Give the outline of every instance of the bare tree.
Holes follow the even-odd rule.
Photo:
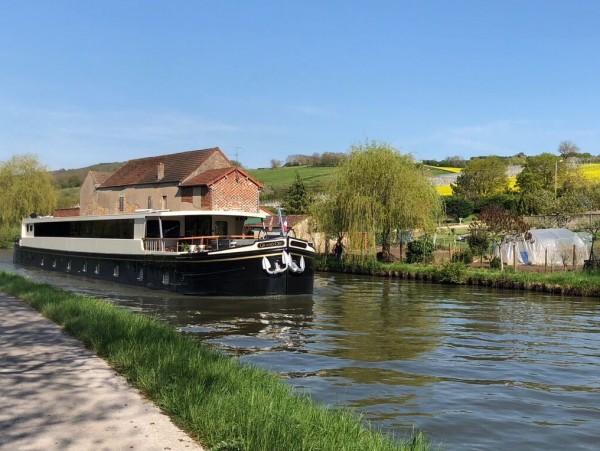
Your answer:
[[[565,140],[567,141],[563,141],[559,144],[558,151],[563,158],[566,158],[574,156],[580,153],[580,148],[570,140]]]

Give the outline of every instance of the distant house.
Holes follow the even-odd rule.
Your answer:
[[[145,209],[242,211],[247,212],[259,212],[259,192],[263,185],[240,168],[233,165],[219,148],[205,149],[131,160],[111,175],[90,171],[83,182],[80,194],[80,215],[117,214],[129,213]]]

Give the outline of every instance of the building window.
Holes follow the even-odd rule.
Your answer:
[[[149,209],[153,209],[153,201],[152,196],[148,196],[147,201],[147,208]]]
[[[44,266],[44,256],[43,258],[42,256],[40,265],[43,266]]]
[[[141,266],[140,268],[138,268],[137,280],[139,281],[143,281],[144,275],[144,270]]]
[[[181,190],[181,201],[183,202],[192,203],[193,201],[193,188],[191,187],[182,187]]]
[[[94,273],[95,271],[95,274],[99,275],[100,273],[100,264],[98,263],[96,263]]]
[[[169,283],[169,273],[165,271],[165,272],[162,273],[162,284],[164,285],[168,285]]]
[[[119,277],[119,264],[115,264],[113,272],[113,276],[115,277]]]
[[[71,260],[68,260],[67,265],[67,271],[71,271]]]
[[[161,209],[163,209],[163,210],[167,209],[167,196],[162,196],[161,203]]]
[[[124,195],[120,195],[119,198],[119,211],[122,212],[124,211],[125,203],[125,199]]]
[[[52,263],[52,267],[55,268],[57,267],[57,261],[55,258]]]
[[[87,271],[87,262],[85,262],[83,263],[82,272],[86,273]]]

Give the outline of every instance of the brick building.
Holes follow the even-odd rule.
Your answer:
[[[143,209],[196,210],[207,210],[259,212],[259,192],[263,185],[240,168],[233,165],[219,148],[205,149],[131,160],[111,175],[90,171],[83,182],[80,194],[80,215],[89,215],[131,213]]]

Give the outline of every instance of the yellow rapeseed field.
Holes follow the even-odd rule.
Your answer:
[[[587,164],[580,166],[580,169],[582,173],[587,179],[594,180],[600,179],[600,163],[590,163],[592,164]]]
[[[584,164],[579,167],[584,177],[590,180],[600,180],[600,163],[591,163],[589,164]],[[452,196],[452,190],[450,185],[446,185],[442,186],[437,186],[436,188],[439,195],[446,196]],[[513,190],[517,190],[516,183],[516,177],[508,177],[508,185],[509,189]],[[461,172],[461,168],[455,168],[441,167],[436,169],[457,173]]]
[[[452,190],[450,186],[451,185],[445,185],[441,186],[436,186],[436,189],[439,195],[444,196],[451,196],[452,194]]]

